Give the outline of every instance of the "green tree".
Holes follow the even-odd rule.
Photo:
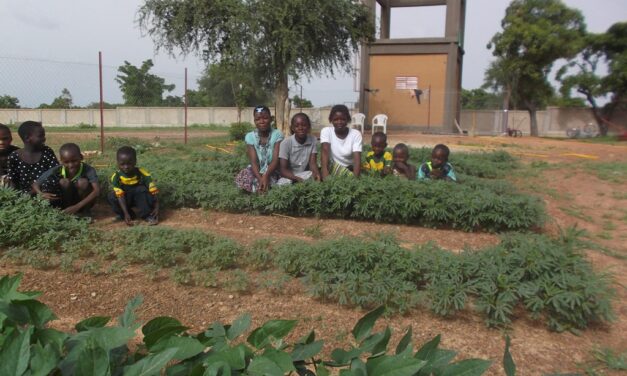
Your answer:
[[[19,103],[19,98],[8,95],[2,95],[4,96],[0,96],[0,108],[20,108]]]
[[[462,89],[461,98],[462,109],[473,109],[477,110],[490,109],[500,109],[502,100],[501,96],[494,93],[489,92],[482,88],[470,90]]]
[[[180,51],[185,54],[193,52],[201,53],[210,62],[239,63],[256,73],[266,88],[274,91],[277,123],[285,133],[288,127],[286,108],[288,103],[288,82],[290,78],[297,81],[300,77],[325,72],[332,74],[338,69],[350,70],[352,54],[362,41],[371,40],[374,34],[373,16],[370,10],[361,3],[351,0],[217,0],[200,2],[193,0],[145,0],[138,13],[139,24],[153,39],[158,48],[163,48],[172,53]]]
[[[497,58],[497,65],[502,77],[507,69],[507,79],[519,102],[529,111],[531,122],[531,135],[538,136],[536,112],[544,106],[554,93],[548,79],[548,75],[556,59],[573,57],[580,49],[586,29],[583,17],[579,11],[565,6],[561,0],[513,0],[508,7],[502,23],[503,31],[494,35],[488,47]]]
[[[64,88],[60,96],[56,97],[51,104],[41,104],[38,108],[61,109],[68,109],[73,107],[73,100],[72,96],[70,92],[67,88]]]
[[[313,107],[313,103],[309,100],[305,98],[301,98],[297,95],[295,95],[292,100],[293,104],[294,107],[299,108],[311,108]]]
[[[614,23],[605,33],[600,35],[595,42],[595,48],[604,54],[604,58],[608,65],[608,73],[602,80],[602,86],[604,91],[611,95],[611,100],[606,106],[608,114],[611,118],[611,113],[618,107],[627,108],[627,22]]]
[[[159,106],[163,105],[163,95],[165,91],[170,92],[175,88],[175,84],[166,84],[164,79],[149,72],[154,65],[151,59],[143,62],[139,68],[125,61],[123,65],[118,68],[119,73],[115,79],[119,84],[126,105],[135,106]]]

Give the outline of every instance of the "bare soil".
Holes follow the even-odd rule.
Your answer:
[[[319,338],[325,339],[325,350],[350,343],[350,329],[365,311],[311,298],[298,280],[290,281],[280,295],[256,286],[249,294],[240,294],[224,290],[176,285],[163,270],[155,275],[139,268],[130,268],[117,275],[70,274],[55,270],[40,270],[3,263],[0,267],[0,274],[24,272],[23,289],[43,291],[42,301],[50,306],[59,317],[53,326],[69,330],[82,318],[94,315],[119,315],[130,298],[140,293],[146,298],[139,315],[144,319],[165,315],[177,317],[194,331],[204,330],[212,321],[230,322],[243,312],[251,312],[256,326],[271,318],[299,319],[299,325],[293,338],[315,328]],[[511,179],[524,190],[537,194],[546,201],[550,220],[543,231],[554,234],[571,225],[587,230],[590,238],[623,257],[627,256],[627,201],[624,182],[601,181],[595,174],[578,167],[579,161],[627,162],[627,145],[611,145],[532,138],[466,137],[403,134],[391,134],[389,143],[404,142],[414,146],[432,146],[437,143],[447,143],[454,151],[502,149],[519,156],[523,162],[546,161],[551,167],[526,176],[513,175]],[[432,241],[447,249],[478,248],[498,243],[498,236],[491,234],[428,229],[418,227],[353,221],[234,214],[194,209],[167,210],[160,226],[201,229],[224,235],[246,244],[260,238],[296,238],[305,241],[342,236],[354,237],[378,231],[394,232],[405,246]],[[597,270],[610,270],[615,274],[617,295],[614,305],[616,322],[590,328],[579,335],[549,332],[542,322],[533,321],[520,311],[508,333],[512,339],[511,349],[520,375],[582,372],[582,363],[590,361],[592,349],[608,347],[620,353],[627,350],[627,260],[590,250],[587,255]],[[504,375],[501,365],[505,332],[486,327],[481,317],[470,308],[451,318],[441,318],[420,307],[405,315],[386,318],[379,325],[390,325],[395,333],[391,342],[395,345],[408,325],[413,327],[414,343],[420,344],[441,333],[443,347],[459,351],[458,358],[481,357],[494,361],[488,375]],[[111,221],[105,206],[98,206],[95,226],[112,230],[125,225]],[[155,137],[131,132],[133,137]]]

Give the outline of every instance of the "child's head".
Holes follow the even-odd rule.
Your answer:
[[[66,143],[61,146],[59,150],[59,154],[60,162],[69,173],[73,176],[79,171],[83,158],[80,149],[78,145],[74,143]]]
[[[310,132],[311,128],[311,124],[310,119],[307,114],[303,113],[298,113],[293,116],[291,120],[291,124],[290,128],[291,132],[301,139],[305,138],[308,133]]]
[[[408,146],[403,143],[399,143],[394,147],[393,152],[393,162],[398,163],[407,163],[407,162],[409,158],[409,151]]]
[[[432,167],[439,168],[448,162],[450,151],[446,145],[442,144],[438,144],[433,148],[431,157]]]
[[[45,130],[40,122],[32,121],[25,121],[19,126],[18,130],[18,134],[22,140],[25,145],[29,145],[38,147],[44,145],[46,140],[45,137]]]
[[[0,150],[4,150],[8,148],[11,144],[12,140],[12,134],[8,126],[5,125],[0,123]]]
[[[336,131],[344,129],[348,124],[351,120],[350,113],[346,105],[339,104],[332,107],[329,116],[329,121],[334,127]]]
[[[122,146],[117,150],[116,157],[118,167],[123,173],[127,174],[133,171],[136,166],[137,160],[136,153],[135,149],[129,146]]]
[[[271,117],[271,113],[269,108],[263,105],[255,107],[253,111],[254,123],[256,127],[259,131],[265,132],[270,130],[272,121]]]
[[[372,135],[371,142],[371,147],[373,152],[376,157],[379,157],[383,155],[387,146],[387,137],[385,133],[381,132],[377,132]]]

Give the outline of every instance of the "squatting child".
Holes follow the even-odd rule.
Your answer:
[[[440,179],[454,181],[458,181],[452,165],[448,161],[450,150],[445,144],[437,144],[432,151],[431,159],[432,160],[422,164],[418,172],[418,179]]]
[[[387,144],[387,137],[385,133],[381,132],[377,132],[372,135],[371,142],[371,146],[372,150],[367,153],[363,166],[364,170],[369,172],[372,175],[384,176],[391,173],[392,159],[392,154],[386,150]]]
[[[317,163],[317,142],[316,138],[310,135],[311,127],[311,123],[309,117],[303,113],[297,113],[292,117],[290,130],[291,128],[293,135],[287,138],[280,143],[279,152],[279,161],[281,178],[278,181],[278,185],[286,185],[312,179],[319,181],[320,175]]]
[[[60,165],[52,149],[45,145],[45,130],[41,123],[33,121],[26,121],[18,127],[18,134],[24,143],[24,148],[11,153],[8,158],[8,172],[11,183],[14,188],[25,193],[35,194],[32,187],[34,182],[45,172],[51,168]]]
[[[8,158],[11,153],[19,149],[17,146],[12,145],[12,135],[11,131],[9,127],[5,125],[0,123],[0,187],[10,187],[10,180],[8,174]]]
[[[119,219],[124,220],[127,225],[133,225],[132,220],[138,216],[143,219],[150,225],[156,225],[158,222],[159,211],[158,190],[150,173],[143,168],[137,167],[137,158],[135,149],[129,146],[123,146],[117,150],[116,156],[118,169],[111,177],[111,184],[113,189],[107,196],[109,202],[113,210]],[[137,214],[131,209],[134,207],[138,210]]]
[[[256,129],[246,134],[245,141],[250,165],[238,173],[235,178],[235,183],[237,187],[251,193],[257,192],[262,193],[267,191],[272,185],[276,184],[280,176],[278,169],[279,163],[279,146],[284,137],[280,131],[271,127],[271,114],[269,108],[265,106],[258,106],[253,109],[254,122]]]
[[[407,146],[403,143],[398,143],[394,148],[392,153],[393,159],[392,170],[392,174],[401,178],[411,180],[416,180],[416,167],[408,162],[409,158],[409,150]]]
[[[91,166],[83,162],[83,156],[78,145],[74,143],[65,143],[59,150],[59,156],[61,164],[50,169],[40,176],[33,185],[33,190],[44,198],[50,201],[53,206],[57,206],[65,212],[69,214],[78,214],[82,216],[90,216],[90,211],[100,193],[100,188],[97,174],[95,169]],[[45,184],[46,188],[42,188]]]

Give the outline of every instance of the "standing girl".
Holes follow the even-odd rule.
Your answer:
[[[24,144],[24,148],[11,153],[8,159],[8,164],[9,176],[14,187],[18,190],[26,193],[35,194],[32,186],[35,181],[45,172],[49,169],[58,165],[59,163],[52,149],[45,145],[45,131],[41,123],[33,121],[26,121],[19,126],[18,133]]]
[[[254,122],[257,129],[248,133],[245,137],[245,142],[247,146],[247,153],[250,163],[248,167],[239,172],[235,178],[235,183],[237,187],[251,193],[257,192],[262,193],[267,191],[271,185],[275,185],[279,177],[279,172],[277,168],[279,164],[279,146],[284,137],[281,132],[271,127],[271,114],[269,108],[265,106],[257,106],[254,110]]]
[[[326,127],[321,131],[320,140],[322,145],[321,158],[321,171],[323,180],[330,175],[336,176],[353,174],[354,176],[359,177],[361,169],[362,136],[359,131],[348,127],[351,117],[348,108],[344,105],[334,105],[328,118],[333,127]]]

